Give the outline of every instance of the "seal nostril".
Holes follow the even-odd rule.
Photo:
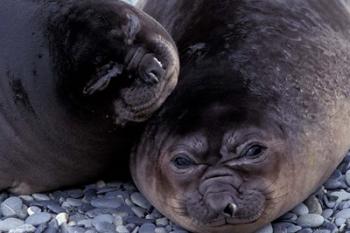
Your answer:
[[[225,208],[223,212],[225,216],[230,217],[234,217],[235,214],[237,210],[237,205],[233,203],[229,203]]]

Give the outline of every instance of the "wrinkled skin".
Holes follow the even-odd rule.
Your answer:
[[[3,0],[0,9],[0,148],[0,190],[6,189],[15,193],[29,193],[43,191],[90,181],[100,178],[127,176],[126,166],[132,144],[140,134],[143,124],[137,124],[145,121],[158,109],[175,87],[177,80],[179,65],[177,50],[173,41],[161,25],[141,11],[119,0],[104,0],[100,1],[86,0]]]
[[[179,48],[181,60],[181,71],[178,86],[157,115],[153,117],[133,154],[130,165],[133,177],[138,187],[158,210],[174,221],[190,231],[201,233],[251,233],[289,210],[302,201],[319,187],[337,166],[350,146],[350,35],[349,31],[350,19],[349,5],[340,1],[315,0],[281,1],[220,0],[168,1],[144,0],[139,6],[156,19],[171,33]]]

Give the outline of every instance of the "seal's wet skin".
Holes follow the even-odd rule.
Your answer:
[[[169,95],[176,85],[179,67],[177,51],[174,43],[162,26],[140,10],[118,0],[104,0],[100,1],[82,0],[47,1],[43,0],[3,0],[0,9],[0,148],[0,189],[8,189],[16,193],[26,193],[44,191],[113,175],[128,176],[125,167],[132,144],[139,135],[141,125],[135,123],[146,121],[156,111]]]
[[[313,0],[288,1],[180,0],[159,1],[155,0],[140,1],[140,6],[156,19],[171,33],[179,48],[181,60],[181,70],[179,83],[175,91],[149,123],[133,156],[130,164],[134,180],[139,188],[158,210],[174,221],[192,232],[225,233],[251,233],[286,212],[305,199],[330,175],[350,147],[350,18],[349,5],[341,1]]]

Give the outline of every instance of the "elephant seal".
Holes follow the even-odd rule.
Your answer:
[[[178,85],[171,96],[148,124],[139,144],[134,150],[130,164],[132,175],[138,187],[159,211],[191,232],[205,233],[251,233],[290,210],[318,188],[333,171],[350,147],[350,4],[344,1],[312,0],[283,1],[185,0],[172,0],[160,2],[156,0],[141,1],[144,10],[160,22],[173,36],[180,52],[181,68]]]
[[[149,16],[132,6],[117,0],[104,0],[100,1],[88,0],[3,0],[0,10],[0,98],[0,190],[6,189],[15,193],[29,193],[43,191],[84,182],[110,175],[124,174],[131,146],[140,133],[141,125],[137,124],[145,121],[158,109],[174,88],[177,82],[179,63],[176,46],[164,28]]]

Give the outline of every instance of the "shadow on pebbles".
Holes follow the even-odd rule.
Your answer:
[[[70,233],[160,233],[185,233],[186,231],[172,223],[155,209],[149,203],[132,184],[118,183],[106,183],[101,181],[94,184],[76,189],[57,191],[51,193],[15,196],[5,193],[0,194],[0,232],[21,233],[33,232],[38,233],[53,233],[57,232]],[[256,233],[332,233],[341,232],[350,233],[350,154],[348,154],[327,182],[313,195],[277,220],[262,229]]]

